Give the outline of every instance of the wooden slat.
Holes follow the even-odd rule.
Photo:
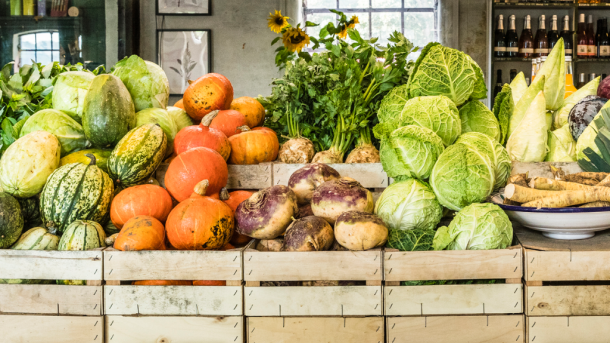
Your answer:
[[[358,181],[366,188],[384,188],[388,186],[388,177],[380,163],[376,163],[370,164],[366,163],[356,164],[350,164],[343,163],[339,164],[328,164],[333,168],[339,172],[342,177],[350,177]],[[290,177],[295,171],[306,165],[304,164],[292,164],[274,163],[273,168],[273,185],[287,185]]]
[[[577,162],[521,162],[513,161],[512,166],[511,175],[527,173],[530,178],[536,177],[555,178],[551,170],[551,165],[557,168],[561,168],[566,174],[570,174],[582,172],[582,170]]]
[[[248,342],[257,343],[335,343],[358,342],[384,343],[383,317],[350,318],[326,317],[247,317],[247,326]]]
[[[38,279],[49,280],[64,279],[87,280],[102,280],[102,251],[44,251],[22,250],[0,250],[0,279]]]
[[[227,189],[264,189],[272,186],[272,163],[265,163],[257,165],[228,165],[229,177],[227,184]]]
[[[527,324],[528,342],[541,343],[574,343],[578,342],[589,343],[608,343],[610,335],[610,316],[575,316],[573,317],[527,317]]]
[[[130,251],[126,252],[107,249],[104,253],[104,280],[241,280],[241,250],[217,251]]]
[[[63,314],[76,315],[99,316],[102,314],[102,286],[79,286],[57,285],[34,285],[6,284],[0,286],[0,313],[19,313],[42,314]]]
[[[447,280],[482,279],[497,279],[520,278],[522,274],[521,248],[489,250],[440,251],[391,252],[384,253],[384,268],[385,280],[390,281]]]
[[[0,331],[2,335],[1,341],[9,343],[36,343],[40,342],[49,343],[99,343],[104,341],[104,317],[68,316],[44,316],[22,315],[0,315]]]
[[[610,286],[602,286],[589,285],[585,286],[558,286],[526,287],[526,301],[527,315],[532,316],[603,316],[610,315]]]
[[[381,286],[323,286],[321,287],[248,287],[244,288],[245,300],[245,316],[377,316],[383,315],[382,290]]]
[[[243,343],[244,322],[242,316],[216,317],[145,317],[106,316],[106,329],[107,343],[158,343],[164,342],[189,343],[215,343],[236,342]]]
[[[421,343],[436,343],[443,342],[460,343],[483,342],[504,343],[525,342],[524,319],[522,315],[494,315],[490,316],[441,316],[419,317],[387,317],[387,342],[402,343],[416,342]]]
[[[523,295],[523,286],[519,284],[474,284],[472,285],[440,285],[418,286],[397,286],[385,287],[385,315],[390,316],[427,315],[481,314],[512,314],[523,313],[522,299]]]
[[[525,249],[525,281],[579,281],[610,280],[610,266],[607,262],[610,258],[610,251],[541,251]]]
[[[544,251],[610,251],[610,230],[598,232],[592,238],[580,240],[559,240],[546,237],[541,232],[525,228],[517,223],[513,223],[514,232],[518,239],[520,244],[525,248]]]
[[[105,302],[105,315],[130,315],[134,314],[147,315],[192,315],[215,316],[238,316],[243,314],[242,288],[234,286],[134,286],[124,285],[126,286],[106,286],[104,290]]]
[[[244,252],[244,280],[249,281],[299,281],[322,280],[382,280],[381,257],[381,250],[355,251],[294,252],[261,252],[249,249]]]

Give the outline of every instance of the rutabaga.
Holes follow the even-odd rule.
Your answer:
[[[560,38],[557,42],[540,69],[536,74],[536,81],[540,76],[545,76],[544,93],[547,110],[558,110],[564,101],[565,89],[565,82],[566,78],[565,73],[565,54],[563,38]]]
[[[570,95],[568,98],[564,99],[562,106],[554,113],[553,120],[553,128],[557,129],[561,128],[568,123],[568,118],[569,114],[572,109],[579,101],[587,96],[593,95],[597,95],[597,91],[600,81],[601,77],[597,77]]]
[[[11,145],[6,151],[0,160],[0,185],[3,191],[20,198],[27,198],[38,194],[43,188],[49,176],[59,165],[61,148],[59,141],[54,135],[45,131],[35,131],[20,138]]]
[[[540,91],[531,103],[520,122],[508,139],[506,147],[510,156],[511,160],[522,162],[541,162],[545,159],[548,149],[547,143],[548,135],[548,130],[546,116],[546,109],[544,92]]]
[[[471,100],[458,109],[461,121],[462,134],[469,132],[479,132],[484,134],[499,142],[501,137],[500,127],[498,121],[492,112],[481,102],[477,100]]]
[[[544,161],[553,162],[576,162],[576,143],[574,140],[567,124],[559,129],[553,131],[549,131],[549,151]]]
[[[510,85],[509,85],[512,91],[512,96],[514,104],[517,104],[528,88],[528,86],[523,72],[521,72],[517,74],[517,76],[511,81]]]

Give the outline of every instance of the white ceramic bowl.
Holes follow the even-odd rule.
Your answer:
[[[497,194],[492,197],[492,202],[498,205],[506,212],[510,219],[515,221],[528,228],[542,232],[544,236],[555,239],[572,240],[589,238],[594,236],[596,231],[602,231],[610,228],[610,207],[576,208],[543,208],[539,209],[527,207],[504,205],[503,200],[500,195]]]

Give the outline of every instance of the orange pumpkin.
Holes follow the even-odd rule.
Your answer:
[[[125,251],[156,250],[166,250],[165,241],[165,230],[162,223],[153,217],[149,216],[136,216],[127,221],[119,233],[114,244],[114,248],[118,250]]]
[[[226,135],[220,130],[210,127],[211,122],[220,111],[215,111],[205,116],[200,125],[189,126],[182,129],[176,136],[174,140],[174,154],[178,155],[186,151],[196,147],[205,147],[217,151],[226,161],[229,157],[231,147]]]
[[[206,280],[198,280],[191,283],[195,286],[226,286],[226,281]]]
[[[251,129],[253,130],[251,131],[260,131],[267,132],[274,135],[273,136],[277,139],[274,140],[273,140],[275,144],[274,143],[275,151],[279,152],[280,144],[279,146],[279,141],[277,138],[277,135],[275,131],[270,128],[266,127],[255,127]],[[274,157],[273,155],[273,160],[276,160],[278,155],[277,152]]]
[[[193,281],[183,280],[143,280],[141,281],[136,281],[131,284],[135,285],[156,286],[172,286],[193,285]]]
[[[244,96],[244,97],[235,98],[231,104],[230,109],[235,110],[241,113],[245,116],[246,120],[246,125],[249,127],[255,127],[263,124],[265,117],[265,109],[259,101],[251,97]]]
[[[241,190],[237,190],[226,194],[225,197],[222,191],[221,194],[220,199],[224,201],[232,210],[234,213],[239,204],[249,198],[254,192]],[[248,243],[251,239],[249,236],[243,235],[236,231],[232,237],[230,243],[236,246],[242,246]]]
[[[220,199],[220,198],[223,191],[221,191],[221,193],[216,193],[209,195],[205,195],[206,191],[209,186],[209,181],[207,180],[203,180],[196,185],[193,192],[190,197],[191,198],[196,198],[209,197],[215,199]],[[225,190],[225,188],[222,189]]]
[[[178,250],[216,250],[224,247],[230,240],[234,230],[234,219],[233,212],[229,206],[220,200],[205,196],[206,192],[205,187],[199,187],[194,190],[201,196],[186,199],[179,204],[173,209],[168,218],[166,223],[167,235],[169,243]]]
[[[228,137],[230,137],[241,132],[240,127],[247,125],[245,116],[241,113],[237,111],[233,110],[226,110],[224,111],[219,111],[217,116],[211,121],[210,127],[221,131]]]
[[[233,99],[233,88],[229,80],[222,75],[215,73],[210,73],[199,78],[188,86],[184,93],[183,98],[184,108],[188,115],[195,120],[199,121],[206,115],[212,111],[217,110],[228,110]]]
[[[166,188],[173,197],[180,202],[190,197],[196,185],[202,180],[207,179],[209,182],[206,195],[218,194],[228,181],[228,167],[223,157],[217,152],[211,149],[203,147],[197,147],[189,150],[178,155],[170,164],[165,176],[165,184]]]
[[[111,205],[110,214],[111,221],[117,228],[121,229],[128,220],[136,216],[143,215],[151,216],[164,223],[173,207],[171,197],[165,189],[159,186],[151,184],[144,184],[124,189],[114,198]]]
[[[180,99],[180,100],[176,102],[173,106],[176,107],[180,108],[184,110],[183,99]]]
[[[255,130],[250,130],[246,127],[242,127],[243,132],[228,138],[231,145],[231,154],[229,160],[231,164],[248,165],[274,161],[277,157],[279,149],[279,144],[277,136],[273,130],[267,128]]]

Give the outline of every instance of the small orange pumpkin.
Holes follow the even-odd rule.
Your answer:
[[[209,73],[199,78],[188,86],[184,93],[183,98],[184,109],[190,117],[197,121],[199,121],[206,115],[212,111],[217,110],[228,110],[233,99],[233,88],[230,81],[223,75],[215,73]]]
[[[193,148],[200,147],[205,147],[217,151],[226,161],[229,157],[231,147],[226,135],[220,130],[210,127],[211,122],[217,115],[220,111],[213,111],[204,117],[200,125],[194,125],[183,128],[176,136],[174,140],[174,152],[176,156]]]
[[[226,286],[226,281],[208,280],[197,280],[192,283],[195,286]]]
[[[176,286],[189,285],[193,285],[193,281],[183,280],[143,280],[139,281],[136,281],[131,284],[135,285],[156,286]]]
[[[246,120],[246,125],[249,127],[255,127],[263,124],[265,117],[265,109],[259,101],[251,97],[244,96],[234,99],[231,104],[230,109],[235,110],[241,113],[245,116]]]
[[[110,215],[111,221],[117,228],[121,229],[128,220],[136,216],[143,215],[151,216],[164,223],[173,207],[171,197],[165,189],[159,186],[151,184],[145,184],[127,188],[121,191],[113,200],[111,204]]]
[[[234,230],[234,219],[233,212],[229,206],[220,200],[205,196],[206,192],[205,183],[200,183],[201,187],[196,187],[195,192],[200,196],[189,198],[183,201],[174,208],[167,219],[166,225],[168,241],[174,247],[179,250],[215,250],[223,248],[230,240]]]
[[[173,106],[176,107],[180,108],[184,110],[183,98],[182,100],[182,98],[176,102]]]
[[[241,113],[237,111],[233,110],[225,110],[223,111],[219,111],[215,118],[211,122],[210,127],[223,132],[228,138],[241,132],[242,132],[241,127],[246,125],[246,120],[245,116]]]
[[[266,128],[251,130],[246,127],[240,127],[243,132],[228,138],[231,145],[231,154],[229,160],[231,164],[245,165],[256,164],[274,161],[277,157],[279,149],[279,144],[277,136],[273,130]]]
[[[153,217],[149,216],[136,216],[127,221],[119,233],[114,244],[115,249],[123,251],[159,250],[166,250],[165,241],[165,230],[162,223]]]

